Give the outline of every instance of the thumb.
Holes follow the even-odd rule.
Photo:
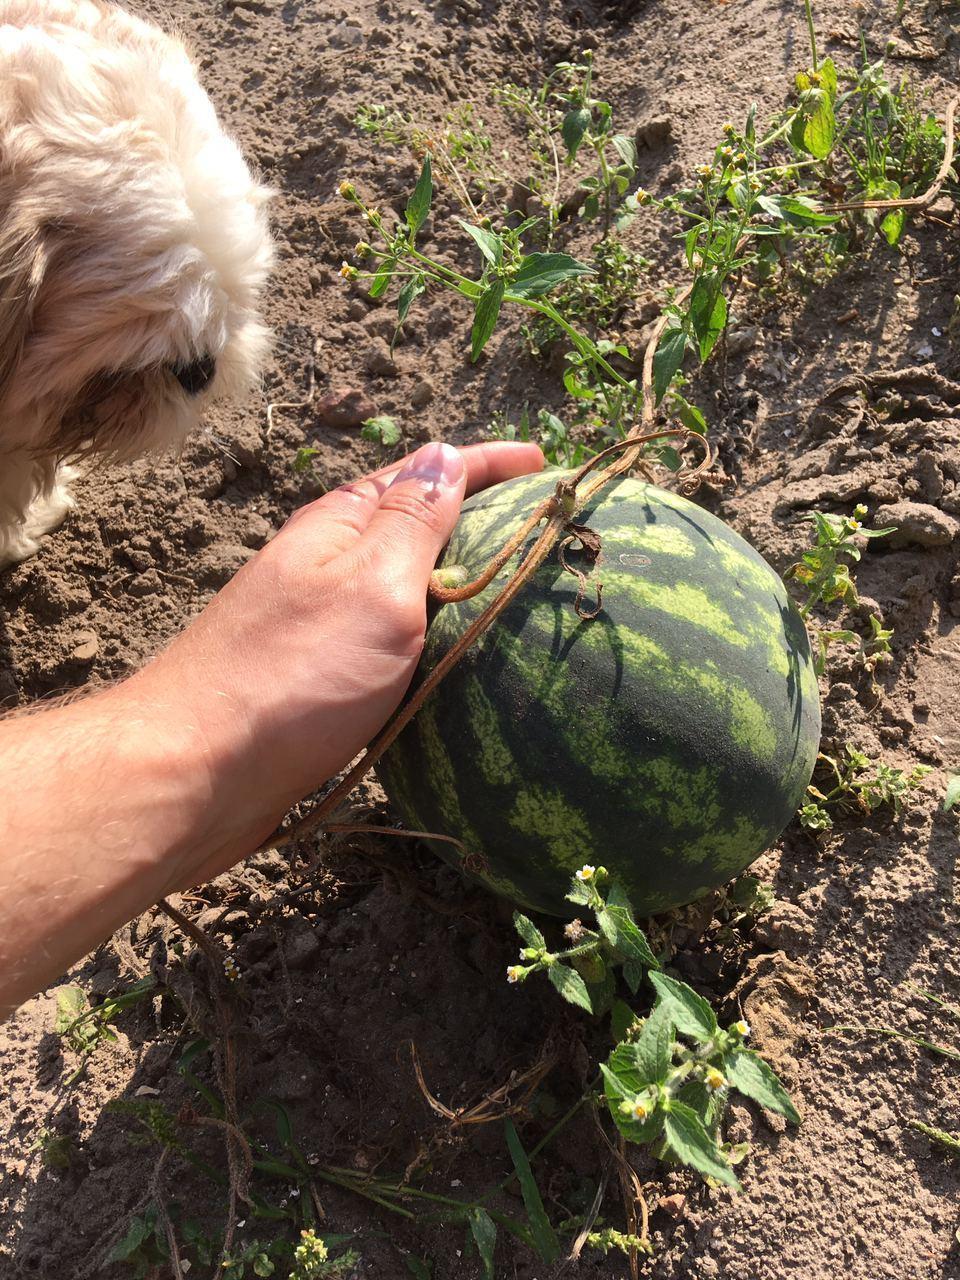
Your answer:
[[[449,538],[458,517],[465,490],[466,470],[463,458],[457,449],[447,443],[429,443],[413,454],[384,491],[357,548],[360,553],[376,560],[389,556],[390,564],[401,581],[422,581],[425,587],[439,555]]]

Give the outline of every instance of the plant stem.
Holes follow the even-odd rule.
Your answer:
[[[812,59],[812,66],[815,73],[818,71],[818,58],[816,38],[812,7],[812,0],[804,0],[805,8],[810,40]]]

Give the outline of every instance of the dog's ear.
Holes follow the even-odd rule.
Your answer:
[[[0,214],[0,401],[9,385],[20,361],[24,345],[31,330],[37,299],[47,266],[47,239],[42,228],[32,221],[29,226],[14,220],[4,223]]]

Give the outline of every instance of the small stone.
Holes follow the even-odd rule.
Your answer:
[[[875,528],[896,526],[895,532],[889,535],[888,545],[897,548],[913,545],[924,547],[949,546],[960,531],[960,522],[932,505],[909,501],[902,501],[879,507],[873,514],[872,521]]]
[[[87,630],[78,632],[74,638],[74,646],[70,654],[71,659],[80,662],[90,662],[96,657],[99,650],[99,638],[95,632]]]
[[[317,401],[317,415],[321,425],[338,428],[346,428],[359,427],[364,420],[375,415],[376,407],[361,389],[344,389],[329,391]]]
[[[414,386],[409,394],[409,403],[416,408],[420,408],[424,407],[432,401],[435,395],[435,387],[429,380],[424,379]]]
[[[396,377],[400,371],[390,352],[389,346],[385,340],[378,338],[373,341],[364,358],[364,368],[373,376]]]
[[[347,309],[347,315],[349,320],[356,322],[361,322],[365,320],[368,313],[368,309],[362,300],[358,298],[354,298],[350,302]]]

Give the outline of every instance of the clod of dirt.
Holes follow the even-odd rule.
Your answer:
[[[789,1078],[796,1078],[799,1068],[793,1053],[805,1033],[805,1017],[807,1008],[816,988],[816,977],[812,969],[802,961],[792,960],[782,951],[757,957],[749,962],[733,994],[739,1001],[751,1029],[753,1047],[759,1049],[779,1073]]]
[[[375,338],[365,354],[364,361],[364,369],[373,376],[382,377],[396,377],[399,372],[399,368],[391,353],[387,342],[381,338]]]
[[[99,639],[95,632],[89,631],[80,631],[74,638],[74,646],[70,653],[71,659],[80,662],[89,662],[95,658],[99,650]]]
[[[416,384],[409,393],[408,400],[411,405],[416,408],[423,408],[432,401],[435,395],[435,388],[433,383],[425,379]]]
[[[785,901],[778,901],[757,920],[754,937],[757,942],[774,950],[793,953],[807,949],[813,936],[813,925],[811,919],[801,907]],[[848,686],[836,685],[833,692],[840,688],[848,689],[847,697],[854,698],[857,692]]]
[[[645,148],[649,150],[660,150],[672,143],[673,139],[673,123],[670,117],[659,117],[641,123],[637,126],[635,137],[638,148]]]
[[[314,930],[301,917],[292,917],[285,930],[282,945],[287,967],[291,969],[302,969],[311,965],[316,959],[320,950],[320,943]]]
[[[328,392],[317,401],[317,415],[321,425],[336,428],[350,428],[359,427],[363,421],[376,413],[376,407],[373,402],[361,389],[341,389]]]
[[[949,546],[960,530],[960,522],[931,505],[917,502],[902,501],[879,507],[873,516],[877,528],[896,526],[895,531],[889,535],[889,546],[896,548],[914,545],[924,547]]]

